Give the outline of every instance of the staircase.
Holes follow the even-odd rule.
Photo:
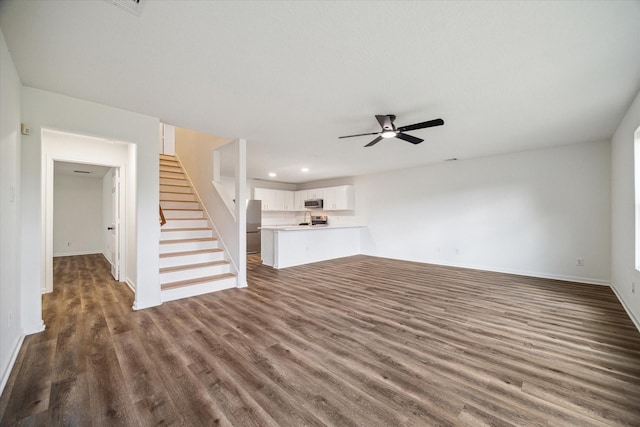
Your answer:
[[[160,154],[160,206],[167,223],[161,227],[160,246],[160,273],[161,295],[163,302],[236,287],[237,281],[235,275],[231,273],[230,264],[223,249],[219,247],[218,240],[179,162],[175,156]]]

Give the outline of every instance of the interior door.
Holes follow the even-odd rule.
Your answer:
[[[111,259],[112,257],[111,266],[111,274],[117,282],[119,279],[120,264],[119,243],[120,215],[119,196],[119,182],[120,168],[114,168],[112,176],[112,186],[111,190],[112,204],[112,223],[108,228],[111,232]]]

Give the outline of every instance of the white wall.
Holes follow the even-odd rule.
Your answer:
[[[20,220],[20,149],[21,137],[20,133],[21,83],[3,36],[0,30],[0,376],[0,394],[4,388],[23,338],[23,325],[21,315],[21,294],[19,260],[20,244],[19,240]]]
[[[419,168],[360,177],[355,179],[356,211],[368,227],[369,235],[363,249],[364,253],[385,257],[538,276],[607,284],[610,278],[610,208],[610,143],[598,142],[468,160],[450,162]],[[576,258],[584,258],[584,267],[576,266]]]
[[[136,221],[129,228],[135,238],[129,240],[127,280],[136,288],[135,309],[161,304],[158,275],[159,229],[157,211],[159,202],[158,155],[158,137],[159,119],[31,88],[25,86],[22,91],[22,121],[32,127],[32,135],[22,139],[22,221],[21,234],[22,250],[21,273],[24,292],[23,311],[25,318],[25,330],[30,333],[42,330],[40,291],[44,278],[43,268],[33,261],[33,256],[42,252],[43,209],[41,173],[43,165],[41,133],[43,128],[56,129],[79,134],[97,136],[135,144],[129,151],[136,153],[129,157],[136,162],[126,172],[135,183],[134,194],[127,194],[131,199],[128,207]]]
[[[102,179],[92,177],[74,176],[57,173],[54,177],[53,226],[53,257],[101,253],[104,245],[102,229],[103,219],[103,210],[102,206],[103,194]]]
[[[611,261],[611,284],[627,309],[632,315],[638,328],[640,329],[640,273],[636,270],[635,261],[636,254],[635,237],[634,155],[634,135],[640,127],[640,92],[612,137],[612,147],[611,162],[612,173],[611,198],[612,226]],[[631,284],[635,281],[636,287],[635,293],[631,293]],[[635,136],[640,140],[640,135]]]

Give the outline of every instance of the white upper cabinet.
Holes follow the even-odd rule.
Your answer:
[[[354,210],[354,189],[352,185],[344,185],[342,186],[323,188],[323,195],[324,199],[323,210],[327,211],[338,210]]]
[[[296,210],[295,203],[295,192],[293,191],[281,191],[283,199],[283,210],[286,211],[294,211]]]
[[[268,189],[258,188],[254,188],[254,199],[262,201],[262,211],[295,211],[294,200],[294,192],[292,191]]]
[[[298,190],[300,191],[295,191],[294,200],[295,211],[302,211],[306,210],[304,205],[304,201],[308,198],[306,197],[307,191],[305,190]]]
[[[307,210],[304,205],[304,200],[323,199],[323,211],[355,210],[354,197],[354,189],[353,185],[343,185],[341,186],[293,191],[277,190],[257,188],[254,189],[254,198],[262,201],[262,211],[297,211],[299,212]]]
[[[310,189],[306,190],[306,198],[307,200],[314,199],[323,199],[324,195],[324,188],[317,188],[315,189]]]

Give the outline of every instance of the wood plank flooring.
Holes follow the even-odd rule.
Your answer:
[[[26,338],[0,402],[0,426],[113,426],[187,425],[282,426],[482,426],[640,426],[640,335],[609,288],[360,256],[279,270],[263,266],[253,256],[248,263],[249,287],[165,303],[153,309],[132,312],[133,294],[125,285],[112,280],[107,262],[98,254],[54,259],[54,293],[42,297],[46,331]]]

